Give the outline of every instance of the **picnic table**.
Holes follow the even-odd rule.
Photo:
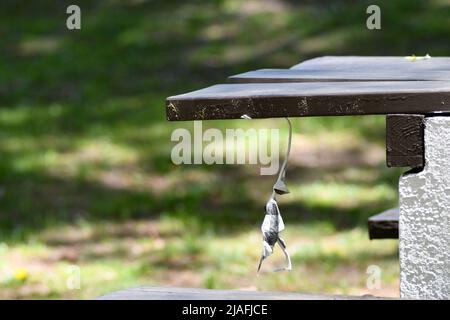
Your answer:
[[[366,115],[373,114],[424,114],[450,112],[450,58],[434,58],[427,60],[412,62],[402,57],[322,57],[303,62],[289,69],[262,69],[228,77],[228,83],[216,85],[196,91],[167,98],[167,120],[190,120],[237,119],[244,113],[253,118],[320,116]]]
[[[386,115],[386,158],[388,167],[411,167],[410,171],[401,176],[399,185],[400,201],[399,209],[389,210],[369,219],[369,234],[371,239],[399,237],[400,267],[400,293],[403,298],[450,298],[450,199],[450,57],[434,57],[427,59],[410,59],[396,57],[325,56],[301,62],[288,69],[261,69],[230,76],[224,84],[219,84],[184,94],[168,97],[166,103],[166,112],[168,121],[227,119],[240,119],[244,114],[252,118]]]

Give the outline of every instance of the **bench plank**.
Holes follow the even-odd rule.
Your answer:
[[[393,114],[386,116],[386,162],[388,167],[404,167],[421,168],[425,165],[424,148],[424,115],[404,114]]]
[[[392,208],[381,213],[373,216],[369,218],[368,222],[369,236],[370,239],[399,239],[398,223],[399,225],[399,208]]]
[[[382,299],[370,295],[366,295],[359,297],[351,296],[324,295],[281,292],[264,292],[252,291],[230,290],[218,290],[187,288],[162,287],[139,287],[115,292],[99,297],[98,300],[341,300],[364,299],[372,300],[373,299]]]
[[[217,85],[189,93],[176,96],[168,97],[166,101],[166,111],[168,120],[236,119],[245,114],[253,118],[323,116],[334,116],[357,115],[405,113],[421,114],[439,112],[450,112],[450,81],[398,81],[396,82],[351,82],[265,83],[225,84]]]

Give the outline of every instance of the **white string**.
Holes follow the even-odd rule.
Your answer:
[[[290,154],[292,137],[292,126],[291,121],[286,116],[285,118],[288,123],[289,129],[288,144],[285,156],[285,158],[281,167],[279,173],[278,177],[274,185],[275,187],[276,182],[277,182],[283,178],[285,178],[287,166],[288,159]],[[246,114],[244,114],[240,117],[243,119],[251,120],[252,118]],[[272,198],[275,198],[275,191],[273,191],[272,196]]]
[[[278,206],[276,203],[276,196],[275,187],[279,181],[285,178],[287,168],[287,164],[290,153],[291,148],[292,134],[292,125],[289,118],[285,117],[286,121],[288,122],[289,130],[288,143],[286,151],[285,158],[279,172],[278,177],[275,183],[272,188],[273,192],[271,198],[274,200],[278,211]],[[278,243],[284,253],[287,264],[285,267],[275,269],[274,272],[285,271],[290,271],[292,268],[290,256],[287,250],[286,245],[283,239],[278,236]],[[263,259],[263,255],[260,260],[257,272],[259,276],[259,272]],[[249,116],[245,114],[240,117],[243,119],[253,119]]]
[[[286,174],[287,168],[287,164],[290,153],[291,148],[292,132],[292,128],[291,121],[288,119],[290,118],[285,117],[285,118],[288,123],[289,128],[288,145],[286,151],[285,158],[283,162],[282,166],[280,169],[278,177],[274,185],[275,186],[277,182],[281,180],[282,178],[284,179]],[[274,200],[276,196],[275,190],[273,190],[272,197]]]

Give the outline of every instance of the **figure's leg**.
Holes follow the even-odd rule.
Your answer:
[[[274,271],[290,271],[292,270],[292,266],[290,256],[286,248],[286,244],[284,240],[280,236],[277,241],[277,242],[281,248],[285,256],[286,260],[286,267],[277,269]]]

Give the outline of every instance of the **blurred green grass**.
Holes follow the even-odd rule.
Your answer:
[[[323,1],[147,1],[143,0],[75,1],[82,9],[82,30],[70,32],[65,27],[67,1],[7,1],[0,3],[0,232],[0,298],[89,298],[120,288],[145,284],[258,289],[350,294],[397,295],[398,278],[397,241],[367,241],[366,217],[396,204],[399,170],[387,169],[384,164],[384,117],[307,118],[294,120],[297,143],[288,178],[293,192],[280,202],[288,226],[285,237],[292,252],[295,270],[288,274],[266,274],[256,279],[254,271],[260,250],[259,224],[271,177],[260,177],[258,168],[250,166],[174,166],[170,160],[170,133],[177,127],[192,128],[192,123],[170,123],[165,120],[164,97],[221,82],[229,75],[257,68],[286,68],[305,59],[321,55],[449,55],[450,2],[446,0],[424,1],[379,1],[382,11],[382,30],[370,31],[365,28],[365,9],[371,2]],[[283,124],[277,119],[253,121],[204,121],[204,127],[277,127]],[[371,291],[366,288],[366,268],[372,264],[382,267],[382,290]],[[82,269],[82,290],[67,290],[67,268],[74,263]],[[25,268],[29,274],[24,281],[9,281],[18,268]],[[322,149],[328,147],[334,157],[323,159]],[[281,261],[279,255],[269,262],[272,266]]]

